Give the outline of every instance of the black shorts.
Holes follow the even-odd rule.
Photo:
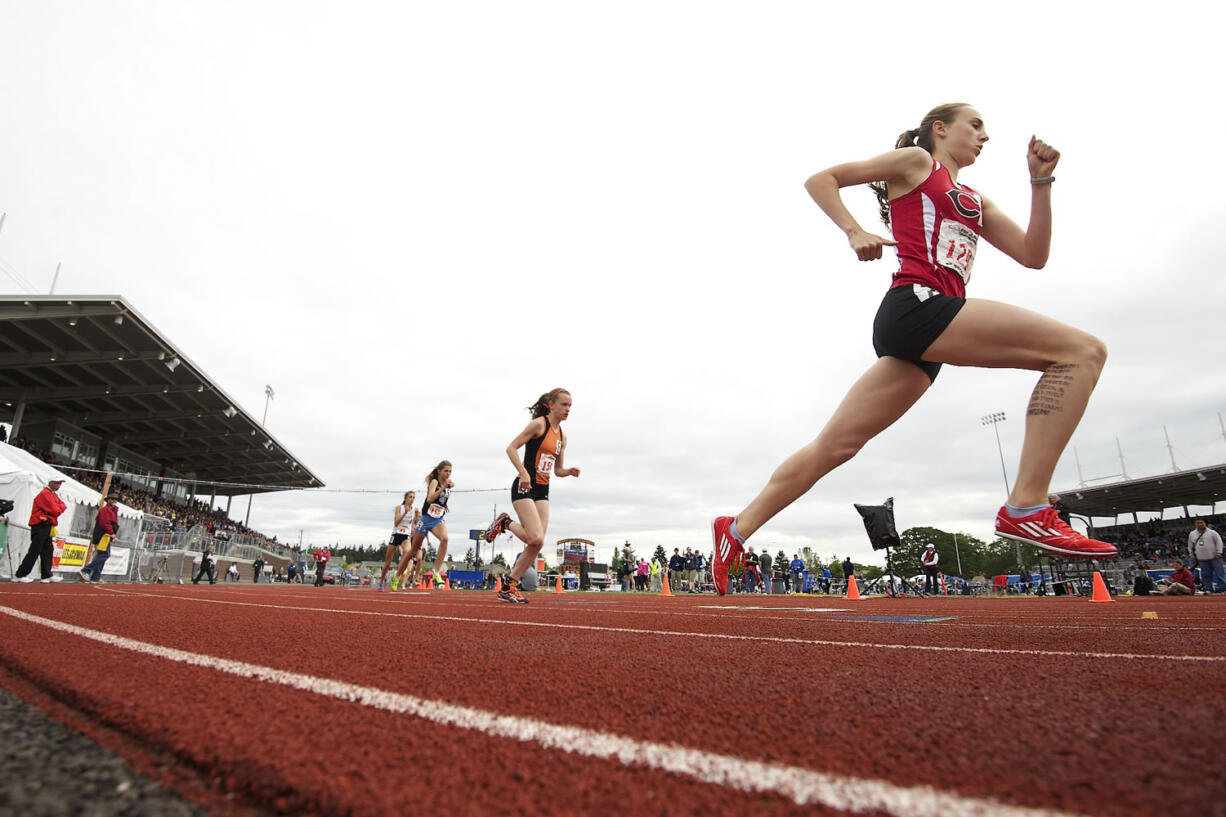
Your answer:
[[[407,534],[393,533],[388,543],[388,547],[397,547],[407,540],[409,537]]]
[[[921,360],[922,355],[953,320],[966,302],[965,298],[944,295],[930,288],[915,284],[890,288],[884,297],[874,320],[873,331],[873,345],[878,357],[893,357],[915,363],[934,381],[942,364]]]
[[[528,492],[521,492],[519,488],[519,479],[517,475],[513,480],[511,486],[511,496],[512,502],[517,500],[528,499],[535,501],[548,501],[549,497],[549,483],[541,484],[533,482]]]

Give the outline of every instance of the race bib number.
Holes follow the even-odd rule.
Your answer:
[[[402,535],[408,535],[410,531],[409,527],[405,525],[402,525],[395,528],[395,533]]]
[[[956,221],[943,219],[938,238],[936,260],[942,266],[958,273],[965,284],[969,282],[978,238],[974,230]]]
[[[427,510],[428,515],[434,518],[441,518],[445,512],[445,507],[436,503],[432,503]]]
[[[552,474],[555,462],[555,456],[545,453],[541,453],[538,458],[537,469],[538,473],[546,475]]]

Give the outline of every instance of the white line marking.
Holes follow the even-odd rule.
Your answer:
[[[18,619],[136,653],[285,686],[326,697],[489,735],[600,759],[613,759],[626,766],[637,766],[672,773],[746,792],[783,796],[801,805],[816,804],[849,812],[880,811],[901,817],[988,817],[1068,817],[1066,812],[1005,804],[992,799],[963,796],[926,787],[904,787],[884,781],[828,774],[772,762],[753,761],[671,744],[655,743],[598,731],[506,715],[233,660],[182,651],[93,630],[0,606],[0,612]]]
[[[981,654],[1032,656],[1055,656],[1081,658],[1107,658],[1147,660],[1194,661],[1226,664],[1226,656],[1173,655],[1014,649],[879,643],[711,633],[539,622],[379,611],[351,610],[334,608],[308,607],[179,596],[161,593],[155,594],[116,590],[116,594],[133,595],[154,598],[164,598],[201,603],[289,610],[293,611],[391,617],[414,619],[557,629],[675,637],[806,645]]]

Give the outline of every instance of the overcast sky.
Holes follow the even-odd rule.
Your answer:
[[[709,547],[708,518],[743,508],[782,459],[814,436],[857,376],[873,362],[871,321],[896,261],[861,264],[801,186],[813,171],[881,153],[937,103],[969,101],[983,114],[992,141],[961,177],[1024,225],[1029,213],[1025,145],[1033,132],[1060,149],[1051,260],[1043,271],[1026,270],[984,244],[968,292],[1039,310],[1103,337],[1112,357],[1073,443],[1087,481],[1121,473],[1117,436],[1132,478],[1171,470],[1165,425],[1180,469],[1225,462],[1221,235],[1226,213],[1218,156],[1224,121],[1218,29],[1190,2],[1102,13],[1007,2],[965,20],[921,4],[711,3],[16,2],[0,0],[0,212],[0,291],[47,293],[57,263],[63,263],[56,294],[121,294],[257,418],[271,383],[268,429],[328,484],[328,491],[255,497],[250,524],[283,540],[357,545],[387,538],[393,505],[443,457],[454,462],[452,553],[463,555],[466,534],[509,506],[507,444],[529,419],[523,408],[554,385],[573,392],[567,459],[583,476],[555,481],[547,549],[557,537],[595,538],[604,558],[614,544]],[[988,539],[1005,489],[995,437],[979,418],[1003,410],[1000,439],[1012,482],[1033,373],[945,368],[932,391],[901,421],[762,530],[751,543],[790,553],[803,545],[876,563],[853,505],[895,497],[898,528],[931,525]],[[843,191],[863,227],[881,230],[870,191]],[[1056,471],[1055,490],[1080,482],[1071,446]]]

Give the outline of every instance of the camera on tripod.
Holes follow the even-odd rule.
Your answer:
[[[856,510],[860,513],[873,550],[886,550],[886,573],[882,580],[882,588],[888,596],[897,596],[899,592],[916,594],[921,597],[926,597],[925,591],[917,587],[904,577],[898,577],[904,587],[896,589],[894,584],[895,574],[890,548],[900,546],[902,543],[895,526],[893,497],[889,497],[881,506],[868,506],[853,503]]]

